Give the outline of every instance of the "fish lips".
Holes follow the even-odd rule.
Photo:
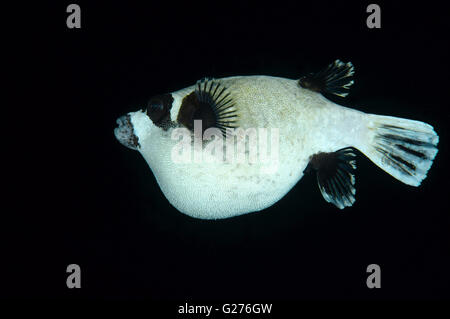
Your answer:
[[[134,130],[130,115],[128,114],[118,118],[116,121],[118,127],[114,129],[115,136],[120,143],[128,148],[135,150],[140,149],[139,138],[134,134]]]

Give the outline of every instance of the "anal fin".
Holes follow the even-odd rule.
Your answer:
[[[355,154],[352,148],[345,148],[334,152],[322,152],[312,155],[310,159],[310,165],[316,170],[318,185],[324,199],[341,209],[352,206],[355,201],[355,195],[356,191],[354,186],[355,182],[354,174],[356,167]]]
[[[344,97],[348,96],[348,91],[353,83],[352,77],[354,74],[354,67],[351,62],[345,63],[339,60],[335,60],[332,64],[328,65],[328,67],[317,73],[307,75],[299,79],[299,85],[304,88],[321,93],[328,93]]]

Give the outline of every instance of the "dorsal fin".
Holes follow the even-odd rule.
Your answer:
[[[320,190],[324,199],[341,209],[352,206],[355,201],[355,195],[356,191],[354,186],[355,182],[354,172],[356,168],[355,154],[352,148],[345,148],[338,151],[329,153],[323,152],[315,154],[310,158],[310,164],[317,172],[317,179]]]
[[[300,86],[317,92],[334,94],[343,97],[347,97],[350,86],[355,82],[351,79],[354,74],[354,67],[351,62],[345,63],[339,60],[335,60],[332,64],[328,65],[328,67],[317,73],[307,75],[299,79],[299,84]]]

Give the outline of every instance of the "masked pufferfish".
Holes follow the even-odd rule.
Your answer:
[[[218,79],[206,78],[187,88],[151,98],[146,109],[124,115],[117,120],[118,127],[114,131],[116,138],[127,147],[140,152],[150,167],[162,191],[171,204],[181,212],[193,217],[203,219],[221,219],[262,210],[279,201],[302,177],[306,171],[315,170],[320,191],[324,199],[341,209],[352,205],[355,201],[355,147],[375,164],[395,178],[408,185],[419,186],[425,177],[437,153],[438,136],[430,125],[419,121],[365,113],[336,104],[325,98],[321,93],[327,93],[345,97],[353,82],[354,68],[351,62],[345,63],[337,60],[322,71],[295,79],[267,76],[236,76]],[[183,127],[191,133],[194,140],[203,137],[194,134],[194,120],[202,120],[202,133],[209,128],[218,128],[228,140],[228,130],[238,128],[278,128],[278,166],[275,172],[268,173],[261,170],[261,163],[218,161],[214,163],[195,162],[179,163],[174,161],[171,154],[178,141],[172,137],[172,130]],[[193,153],[202,151],[204,145],[199,149],[192,148]]]

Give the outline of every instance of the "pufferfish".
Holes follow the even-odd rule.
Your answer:
[[[182,213],[199,219],[221,219],[263,210],[283,198],[307,171],[315,171],[320,192],[325,200],[341,209],[351,206],[355,203],[355,189],[356,149],[391,176],[408,185],[419,186],[426,176],[438,151],[437,146],[439,138],[432,126],[422,122],[395,117],[369,114],[339,105],[327,99],[324,95],[329,94],[345,97],[353,83],[354,67],[351,62],[345,63],[337,60],[321,71],[295,79],[267,76],[235,76],[217,79],[209,78],[202,79],[194,85],[175,92],[158,95],[151,98],[146,108],[126,114],[117,120],[118,127],[113,131],[120,144],[142,153],[163,193],[171,204]],[[276,146],[269,149],[276,152],[276,165],[274,170],[263,170],[267,162],[223,160],[224,152],[212,152],[207,156],[216,157],[216,161],[188,161],[182,162],[174,160],[174,151],[180,144],[179,138],[174,138],[175,130],[183,129],[192,139],[183,145],[192,148],[191,157],[203,158],[205,149],[214,140],[227,140],[223,148],[236,148],[237,142],[245,143],[245,156],[253,142],[246,135],[227,133],[251,128],[271,130]],[[221,134],[205,140],[204,135],[209,129],[216,129]],[[256,151],[258,156],[267,149],[257,146]],[[201,123],[200,134],[195,133],[197,123]],[[255,143],[260,143],[264,138],[257,138]],[[200,147],[195,143],[200,139],[202,143]]]

